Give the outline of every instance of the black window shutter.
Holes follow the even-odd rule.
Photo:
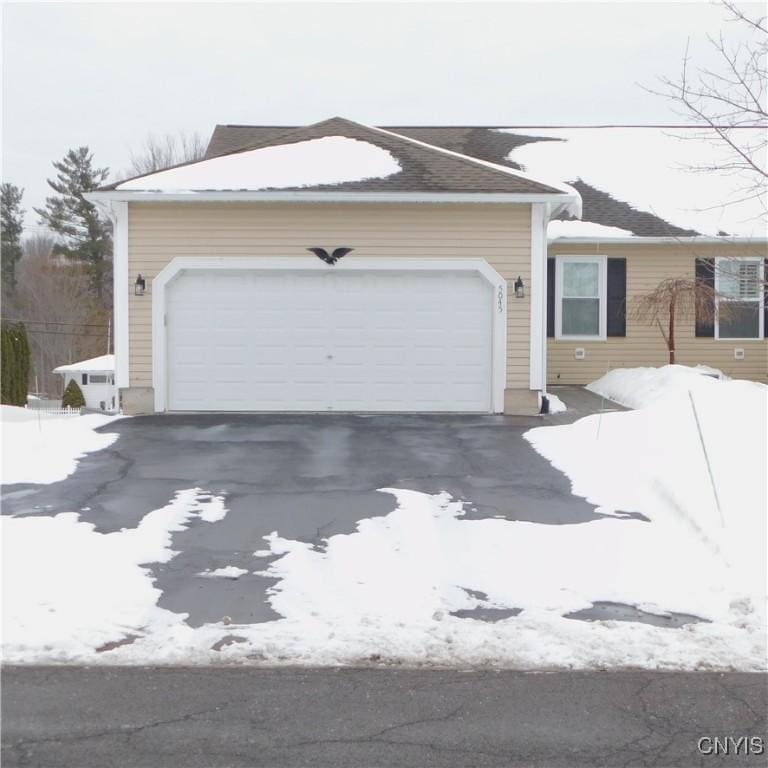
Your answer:
[[[555,258],[551,257],[547,259],[547,337],[554,337],[555,332]]]
[[[88,375],[85,373],[83,373],[81,377],[82,385],[87,385],[88,383]]]
[[[626,258],[607,258],[607,337],[626,337]]]
[[[698,283],[703,285],[714,291],[715,287],[715,264],[714,259],[695,258],[695,277]],[[714,320],[710,319],[704,319],[697,315],[695,326],[695,337],[714,337]],[[711,301],[712,316],[714,314],[714,297]]]

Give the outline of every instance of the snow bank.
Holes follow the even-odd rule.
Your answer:
[[[178,492],[169,504],[146,515],[136,528],[105,534],[96,532],[91,524],[79,522],[77,513],[65,513],[50,517],[1,517],[2,547],[3,640],[5,661],[80,661],[95,658],[99,647],[130,634],[142,635],[150,630],[159,637],[170,627],[180,624],[185,616],[157,608],[159,594],[143,564],[169,561],[175,554],[170,548],[172,532],[182,530],[195,518],[217,520],[226,513],[223,499],[195,488]]]
[[[400,171],[400,165],[390,152],[370,143],[341,136],[331,136],[311,140],[256,149],[201,161],[124,182],[117,186],[117,190],[147,190],[171,192],[217,190],[259,190],[330,185],[390,176]]]
[[[643,367],[627,369],[620,368],[612,370],[599,379],[585,386],[589,390],[630,408],[641,408],[655,403],[662,399],[675,395],[691,392],[708,391],[717,386],[718,380],[728,379],[720,370],[706,366],[667,365],[658,368],[652,367]],[[722,392],[719,388],[711,391]]]
[[[75,471],[79,459],[88,453],[104,449],[117,440],[118,435],[113,433],[96,433],[95,429],[123,417],[97,414],[70,416],[46,414],[30,409],[4,405],[0,409],[0,425],[2,429],[2,484],[26,483],[47,484],[62,480]]]
[[[504,129],[505,132],[561,139],[524,144],[514,149],[508,158],[520,164],[532,175],[552,176],[567,182],[581,180],[640,210],[651,212],[675,225],[714,236],[721,230],[733,235],[764,237],[762,198],[744,199],[743,189],[749,180],[734,173],[696,172],[690,168],[710,167],[724,161],[722,144],[703,131],[644,128],[611,128],[550,129],[528,128],[524,130]],[[753,160],[762,168],[768,161],[764,145]],[[752,130],[756,139],[762,139],[764,130],[757,128]]]
[[[712,568],[718,568],[717,583],[732,596],[729,609],[731,620],[753,621],[764,626],[766,607],[766,511],[768,507],[768,490],[766,486],[768,403],[768,386],[748,381],[717,380],[682,366],[666,366],[660,369],[615,370],[589,387],[639,410],[590,416],[567,426],[537,428],[524,435],[538,451],[571,479],[573,493],[586,498],[604,513],[637,512],[647,517],[661,538],[677,541],[678,551],[674,558],[680,574],[671,577],[670,585],[690,569],[694,552],[709,551]],[[690,398],[695,405],[714,479],[712,485]],[[665,554],[651,549],[654,570]],[[705,598],[714,607],[716,598]],[[725,613],[718,620],[727,621]]]

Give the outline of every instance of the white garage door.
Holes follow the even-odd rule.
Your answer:
[[[167,286],[167,402],[170,410],[261,411],[490,411],[492,366],[492,288],[478,273],[392,272],[293,272],[189,270],[181,273]]]

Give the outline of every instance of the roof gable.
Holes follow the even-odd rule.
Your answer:
[[[232,190],[280,190],[433,193],[487,193],[549,195],[570,193],[565,186],[557,183],[547,184],[516,170],[508,165],[497,165],[479,158],[468,156],[385,130],[362,125],[342,118],[333,118],[307,127],[292,129],[276,128],[258,133],[258,140],[221,154],[209,155],[206,159],[116,183],[105,188],[130,191],[177,190],[213,191],[221,189]],[[255,178],[251,186],[244,186],[240,180],[237,186],[205,186],[205,182],[195,181],[196,176],[202,179],[210,178],[208,172],[226,164],[233,165],[264,159],[271,150],[301,146],[302,150],[312,143],[331,139],[342,140],[371,148],[370,152],[385,153],[392,158],[398,169],[388,173],[355,175],[339,173],[338,178],[327,178],[309,173],[303,183],[294,183],[302,180],[286,173],[285,183],[276,184]],[[291,163],[286,150],[285,165]]]

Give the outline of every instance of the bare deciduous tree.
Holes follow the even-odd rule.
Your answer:
[[[35,257],[48,258],[52,256],[53,250],[56,240],[52,235],[43,232],[39,232],[24,239],[23,244],[23,250],[24,256],[35,258]]]
[[[676,348],[676,325],[679,320],[699,321],[710,322],[714,320],[717,292],[700,280],[684,277],[663,279],[655,288],[634,298],[630,303],[628,309],[628,316],[639,322],[658,326],[667,347],[670,364],[675,364]],[[720,315],[728,311],[725,306],[721,305]]]
[[[17,274],[17,287],[12,308],[4,308],[4,314],[13,314],[12,319],[24,320],[28,333],[32,355],[32,362],[38,390],[52,396],[61,395],[61,376],[51,373],[56,366],[104,354],[107,350],[108,313],[100,306],[93,294],[90,273],[81,265],[62,264],[44,254],[26,254],[19,263]]]
[[[746,41],[731,45],[722,31],[717,38],[709,36],[708,41],[713,48],[719,65],[714,68],[696,66],[692,60],[688,42],[679,79],[661,77],[662,90],[650,92],[670,98],[680,116],[705,129],[697,136],[711,139],[722,151],[720,159],[713,157],[711,164],[691,169],[706,172],[719,172],[740,178],[740,193],[737,202],[755,199],[761,203],[764,216],[768,214],[766,187],[768,176],[765,155],[768,144],[768,74],[765,67],[768,56],[768,22],[765,16],[755,18],[749,16],[732,0],[721,0],[720,4],[726,12],[729,23],[738,26]],[[763,130],[744,130],[748,128]]]
[[[136,153],[131,152],[130,163],[127,173],[128,177],[150,173],[168,168],[178,164],[203,159],[206,149],[206,144],[198,132],[187,133],[180,132],[176,134],[167,133],[163,136],[157,137],[151,134],[146,137],[143,147]]]

